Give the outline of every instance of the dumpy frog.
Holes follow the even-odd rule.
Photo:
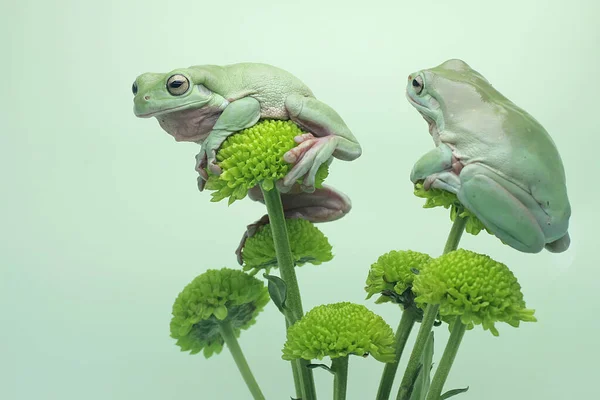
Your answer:
[[[496,90],[483,76],[462,60],[452,59],[434,68],[422,70],[409,75],[406,93],[408,100],[426,120],[436,147],[418,160],[414,166],[410,178],[413,183],[423,181],[424,189],[437,188],[456,194],[462,205],[475,214],[488,229],[506,244],[522,252],[536,253],[545,248],[552,252],[564,252],[570,245],[568,226],[571,210],[568,198],[563,163],[554,142],[539,122]]]

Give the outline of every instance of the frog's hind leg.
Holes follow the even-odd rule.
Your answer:
[[[305,190],[310,191],[314,189],[316,173],[320,165],[324,163],[332,156],[341,160],[350,161],[359,157],[363,153],[360,145],[346,124],[337,112],[326,104],[313,97],[309,97],[296,94],[291,94],[286,97],[285,107],[291,120],[311,134],[296,137],[297,146],[289,151],[284,156],[284,161],[295,164],[283,181],[283,187],[288,190],[295,181],[305,175],[304,184]]]
[[[460,174],[461,186],[457,194],[459,201],[469,210],[474,213],[491,232],[506,244],[520,251],[528,253],[538,253],[545,247],[545,236],[535,215],[536,211],[532,212],[538,205],[529,193],[511,182],[503,178],[489,169],[475,164],[466,166]]]
[[[295,185],[290,192],[281,194],[282,203],[284,211],[285,219],[302,218],[314,223],[334,221],[343,217],[351,210],[351,201],[345,194],[325,185],[311,193],[303,192],[299,185]],[[269,223],[269,215],[265,215],[258,220],[248,226],[235,253],[236,253],[239,265],[243,265],[242,252],[243,248],[247,239],[255,234],[259,227],[263,226]],[[260,188],[257,186],[249,190],[248,195],[250,199],[260,202],[264,204],[264,199]]]

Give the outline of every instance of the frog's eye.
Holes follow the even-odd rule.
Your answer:
[[[134,82],[132,86],[132,91],[134,95],[136,95],[138,91],[138,87],[136,82]]]
[[[422,77],[420,76],[416,76],[412,81],[412,86],[414,87],[416,94],[421,94],[422,91],[424,86],[423,83]]]
[[[167,82],[167,89],[169,93],[176,96],[181,95],[187,92],[190,86],[189,81],[186,77],[180,74],[175,74],[170,77]]]

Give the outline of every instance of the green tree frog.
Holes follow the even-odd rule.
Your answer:
[[[428,123],[430,132],[436,147],[418,160],[414,166],[410,176],[412,183],[423,181],[425,189],[436,188],[452,192],[465,207],[476,215],[487,228],[506,244],[522,252],[536,253],[545,248],[552,252],[564,252],[569,246],[568,224],[571,212],[563,163],[553,140],[539,122],[496,90],[485,78],[462,60],[451,59],[434,68],[422,70],[409,75],[406,91],[407,98]]]
[[[142,118],[155,117],[163,129],[178,141],[196,142],[202,146],[200,152],[196,157],[196,169],[199,174],[198,187],[201,192],[208,178],[207,167],[213,173],[218,175],[222,172],[216,162],[216,153],[227,137],[253,125],[261,119],[274,119],[291,120],[308,133],[295,137],[297,145],[284,155],[284,161],[294,165],[283,179],[276,183],[281,193],[286,217],[301,217],[313,222],[323,222],[338,219],[348,213],[351,207],[349,197],[326,185],[315,190],[315,176],[321,164],[331,161],[332,157],[347,161],[357,159],[362,153],[361,146],[338,113],[328,105],[316,99],[311,90],[301,81],[289,72],[268,64],[250,63],[240,63],[225,66],[203,65],[174,70],[168,73],[145,73],[137,77],[132,86],[135,115]],[[240,246],[255,229],[269,220],[266,216],[249,226]],[[256,188],[249,193],[249,197],[256,201],[263,201],[261,191]],[[301,186],[296,183],[298,179],[303,179]]]

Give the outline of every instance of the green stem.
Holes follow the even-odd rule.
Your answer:
[[[220,332],[245,382],[252,395],[255,400],[264,400],[265,398],[261,391],[261,390],[252,373],[240,346],[234,332],[230,322],[222,322],[218,324]]]
[[[459,315],[455,320],[454,325],[447,344],[433,379],[426,400],[438,400],[440,397],[445,383],[459,348],[461,342],[466,330],[466,325],[462,324]]]
[[[450,232],[447,239],[444,249],[443,254],[446,254],[457,249],[461,238],[465,228],[467,220],[464,218],[457,215],[454,221]]]
[[[299,371],[300,365],[298,364],[298,360],[293,360],[291,361],[290,361],[292,369],[292,373],[294,382],[296,397],[296,398],[301,399],[302,397],[302,387],[300,379]],[[286,317],[286,330],[289,329],[290,325]]]
[[[280,273],[282,279],[286,284],[287,290],[286,307],[288,311],[287,317],[291,326],[303,316],[303,311],[300,293],[293,262],[281,199],[279,192],[275,187],[268,191],[261,188],[268,214]],[[307,360],[301,360],[292,364],[292,368],[296,368],[295,376],[299,376],[302,390],[302,400],[316,400],[316,392],[312,370],[306,367],[310,362]]]
[[[331,369],[334,374],[334,391],[333,400],[346,400],[347,385],[348,369],[349,356],[346,356],[333,359]]]
[[[421,357],[436,318],[439,309],[439,305],[428,304],[425,311],[421,325],[406,369],[400,386],[396,400],[409,400],[411,392],[411,388],[416,378],[421,361]],[[446,254],[457,249],[459,243],[466,224],[466,219],[457,215],[454,221],[446,242],[443,253]]]
[[[412,307],[404,310],[396,332],[395,338],[396,360],[392,363],[386,363],[381,378],[376,400],[388,400],[390,395],[395,376],[398,368],[399,362],[409,336],[412,330],[416,320],[416,315],[415,311]]]

